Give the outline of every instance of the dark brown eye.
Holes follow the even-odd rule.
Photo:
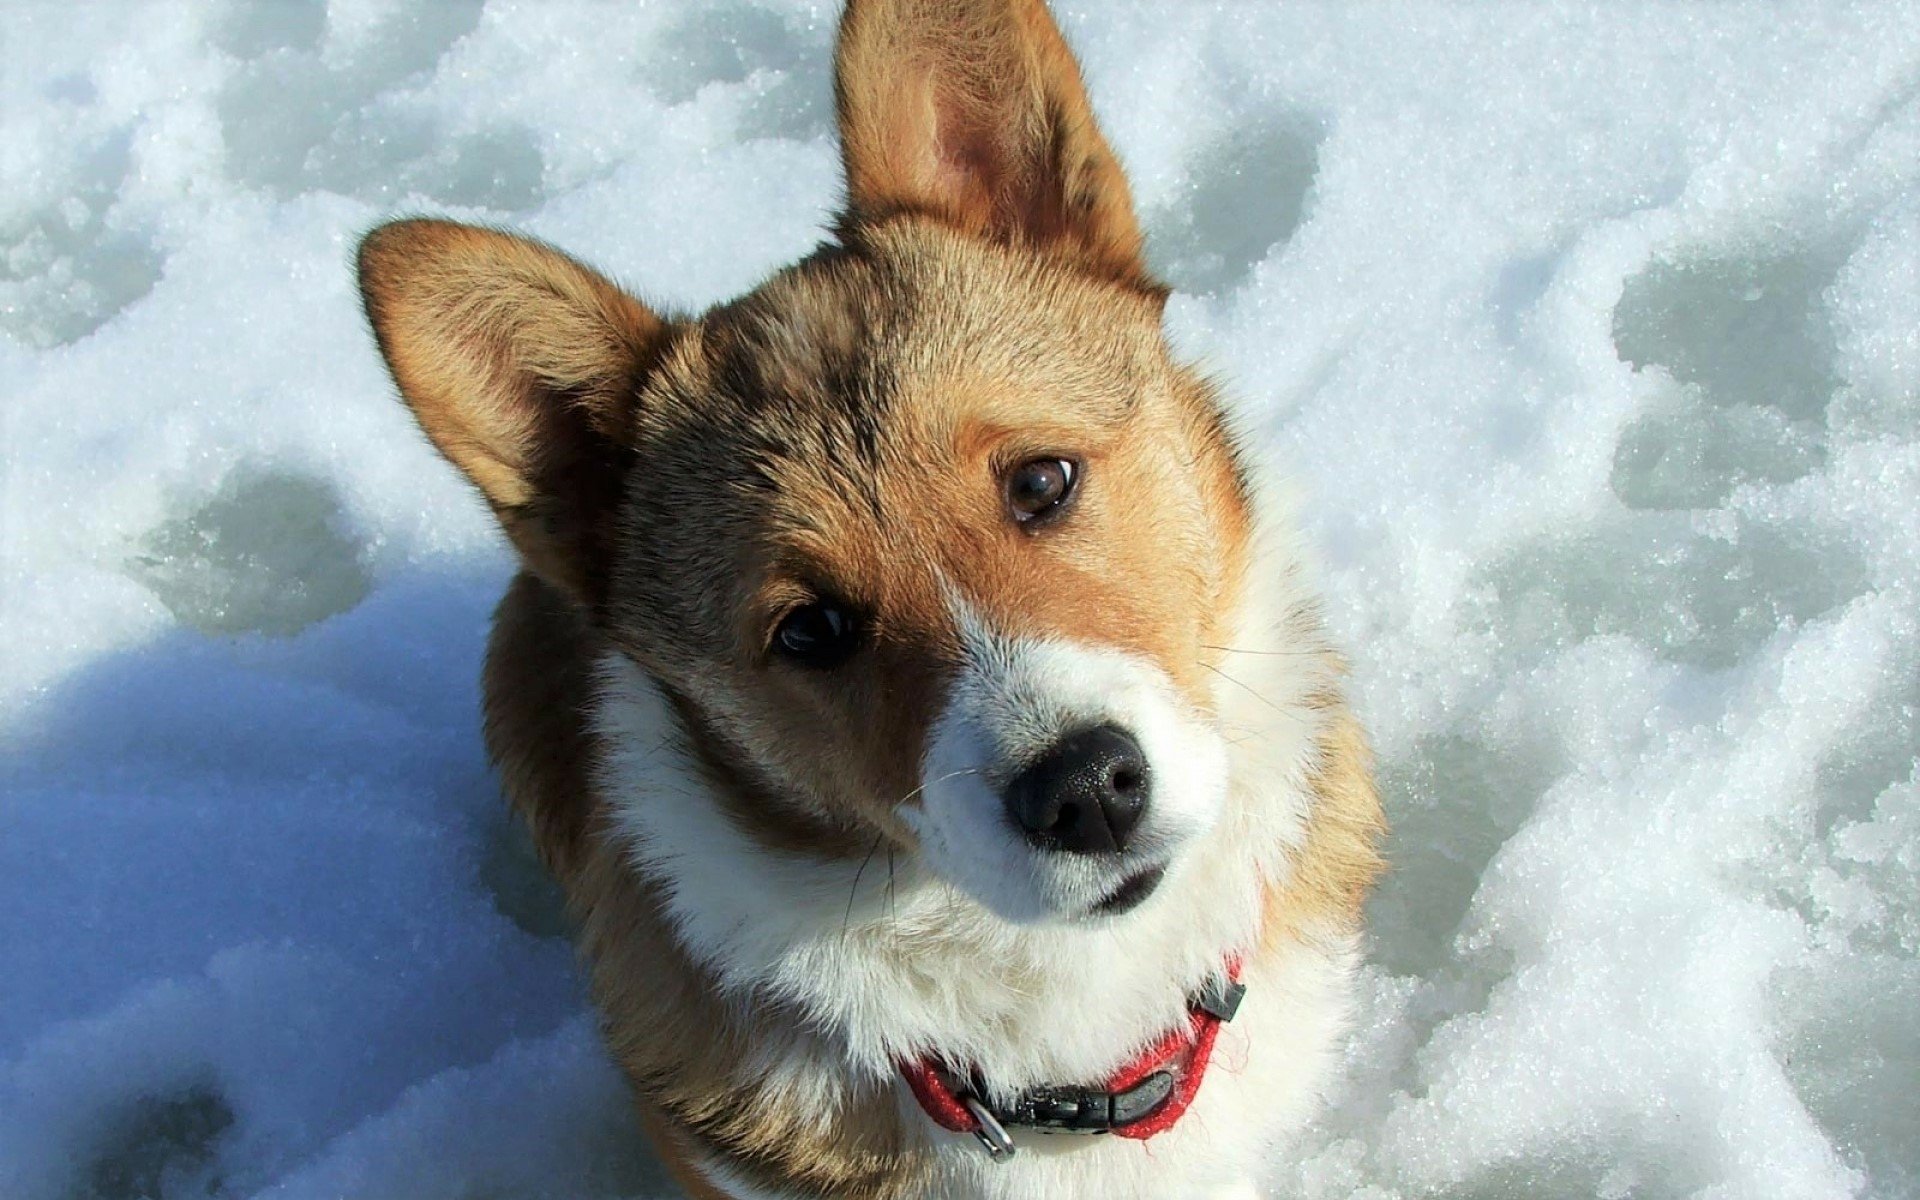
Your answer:
[[[822,668],[834,667],[846,659],[858,645],[859,629],[853,616],[844,606],[824,601],[798,606],[786,614],[775,631],[773,646],[782,655],[804,666]]]
[[[1073,494],[1078,474],[1077,464],[1069,460],[1056,458],[1035,458],[1017,466],[1007,478],[1007,495],[1009,507],[1016,521],[1024,523],[1044,520],[1057,513]]]

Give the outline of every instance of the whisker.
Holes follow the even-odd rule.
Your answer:
[[[888,871],[887,900],[890,923],[897,925],[897,907],[895,903],[895,862],[893,846],[889,842],[888,849]]]
[[[896,807],[916,797],[929,787],[942,782],[965,775],[980,774],[980,768],[968,768],[950,772],[935,779],[929,780],[914,788],[896,800],[890,807]]]
[[[1308,723],[1300,715],[1273,702],[1253,688],[1216,667],[1202,663],[1205,668],[1245,691],[1276,712],[1300,724]]]
[[[850,929],[851,913],[857,898],[858,888],[866,870],[885,838],[884,830],[877,834],[855,875],[843,919],[843,937]],[[961,776],[981,773],[979,768],[968,768],[954,771],[924,782],[897,799],[890,807],[895,807],[912,799],[931,786]],[[888,881],[887,896],[890,918],[898,920],[895,905],[895,871],[894,848],[889,841],[888,846]]]
[[[872,860],[885,836],[884,831],[876,836],[867,854],[856,873],[850,892],[843,923],[843,938],[850,929],[850,920],[858,889],[865,870]],[[891,848],[888,855],[891,859]]]
[[[1322,652],[1316,649],[1292,649],[1258,650],[1208,644],[1202,644],[1203,649],[1224,653],[1257,656],[1286,657],[1318,657]]]

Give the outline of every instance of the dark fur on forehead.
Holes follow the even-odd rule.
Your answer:
[[[732,594],[745,564],[730,556],[767,548],[753,538],[781,525],[805,526],[828,515],[795,509],[784,500],[797,470],[879,521],[883,507],[873,479],[882,454],[891,386],[888,368],[873,346],[876,328],[887,323],[876,264],[830,245],[739,299],[714,309],[693,326],[684,349],[643,395],[636,471],[629,483],[627,553],[616,602],[623,622],[642,626],[664,621],[658,631],[689,650],[718,651],[738,640],[711,600]]]
[[[848,470],[854,484],[878,465],[890,383],[884,357],[874,352],[875,329],[888,323],[874,300],[887,297],[887,289],[873,287],[883,274],[874,264],[830,247],[746,297],[712,312],[703,327],[714,403],[739,410],[737,416],[774,437],[805,438],[793,451],[819,454]]]

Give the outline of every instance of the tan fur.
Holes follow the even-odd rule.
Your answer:
[[[688,1147],[686,1137],[652,1106],[641,1103],[641,1123],[664,1163],[689,1200],[732,1200],[728,1196],[711,1185],[697,1163],[694,1155]]]
[[[1318,746],[1318,768],[1311,782],[1316,803],[1304,846],[1294,855],[1290,880],[1269,893],[1264,943],[1275,948],[1291,940],[1357,932],[1366,895],[1385,865],[1377,846],[1387,830],[1371,771],[1371,754],[1360,725],[1343,704],[1335,704],[1329,713],[1327,729]]]
[[[360,280],[381,349],[427,436],[484,494],[526,564],[497,611],[485,674],[487,741],[506,790],[568,894],[609,1044],[676,1172],[703,1196],[694,1146],[750,1179],[816,1196],[911,1196],[927,1168],[885,1085],[814,1078],[804,1104],[769,1062],[834,1058],[822,1035],[771,996],[725,997],[677,938],[653,882],[629,863],[595,783],[594,663],[609,652],[638,662],[668,699],[713,802],[766,849],[855,865],[878,849],[913,854],[907,822],[930,732],[960,654],[951,593],[1002,629],[1125,650],[1159,665],[1197,711],[1210,713],[1241,593],[1252,586],[1253,515],[1212,391],[1168,357],[1124,177],[1092,119],[1077,68],[1041,0],[852,0],[844,20],[836,80],[850,195],[838,242],[702,318],[670,323],[562,253],[508,234],[424,220],[378,229],[361,248]],[[1271,892],[1262,953],[1353,927],[1378,863],[1379,812],[1358,724],[1328,696],[1310,822],[1287,884]],[[821,597],[855,606],[870,632],[863,653],[831,673],[795,668],[768,653],[769,638],[788,608]],[[1001,480],[1021,460],[1071,455],[1084,472],[1071,516],[1037,534],[1008,520]]]

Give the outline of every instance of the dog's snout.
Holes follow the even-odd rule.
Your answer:
[[[1066,735],[1018,775],[1006,788],[1005,800],[1013,819],[1031,842],[1043,848],[1072,853],[1110,852],[1123,850],[1149,804],[1151,785],[1148,763],[1135,738],[1115,725],[1103,725]]]

